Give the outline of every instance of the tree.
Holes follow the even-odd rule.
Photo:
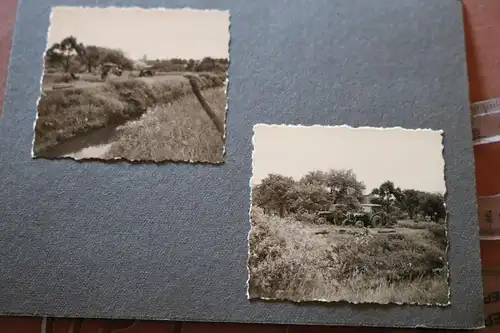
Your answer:
[[[171,58],[169,61],[170,63],[178,65],[183,65],[187,63],[187,60],[178,58]]]
[[[286,212],[290,209],[296,193],[294,190],[295,181],[291,178],[276,174],[270,174],[262,180],[260,184],[254,187],[253,192],[253,202],[262,208],[266,211],[277,211],[280,217],[284,217]]]
[[[349,210],[358,210],[363,197],[363,193],[366,188],[363,182],[357,180],[355,173],[351,169],[345,170],[338,170],[330,169],[328,172],[320,171],[319,170],[310,172],[303,176],[298,182],[302,184],[307,185],[319,186],[329,194],[329,204],[343,204],[347,206]]]
[[[431,217],[432,221],[436,222],[441,219],[445,219],[446,215],[446,210],[444,202],[444,196],[438,193],[425,193],[422,197],[420,204],[420,209],[423,214]]]
[[[186,70],[189,71],[194,71],[195,69],[195,60],[191,59],[189,59],[186,66]]]
[[[327,187],[328,185],[328,173],[321,171],[317,170],[319,171],[312,171],[303,176],[299,181],[301,184],[310,185],[319,185]]]
[[[417,214],[418,213],[421,199],[421,193],[418,191],[411,189],[405,189],[404,191],[403,189],[402,204],[402,209],[407,213],[409,218],[413,219],[416,213]]]
[[[305,212],[310,213],[314,213],[318,211],[328,209],[331,203],[331,197],[329,191],[321,184],[310,184],[298,182],[295,186],[291,195],[290,196],[292,200],[291,205],[290,211],[297,213],[301,213]]]
[[[52,47],[47,50],[45,58],[46,63],[51,66],[56,66],[61,65],[64,67],[65,63],[65,59],[63,53],[62,54],[59,50],[60,47],[59,44],[53,44]]]
[[[216,60],[210,57],[206,57],[201,60],[197,67],[197,71],[203,72],[207,72],[214,71],[216,68]]]
[[[47,50],[46,55],[47,61],[52,64],[58,63],[62,64],[65,72],[68,73],[70,70],[71,59],[74,55],[78,55],[83,63],[85,63],[85,53],[83,44],[77,42],[76,38],[74,36],[70,36],[65,38],[59,43],[54,44]]]
[[[400,208],[403,201],[403,191],[399,187],[395,187],[394,183],[391,181],[386,181],[379,186],[379,187],[372,190],[371,194],[375,196],[370,202],[381,205],[385,212],[389,214],[394,212]]]
[[[393,214],[399,211],[405,211],[410,219],[414,219],[415,215],[418,214],[431,217],[433,221],[445,218],[446,212],[444,202],[444,198],[441,194],[431,193],[410,189],[406,189],[402,190],[394,185],[394,183],[390,181],[386,181],[377,188],[373,189],[371,193],[375,196],[371,201],[373,203],[382,205],[383,209],[389,214]]]
[[[84,49],[86,61],[87,70],[90,74],[91,73],[93,69],[98,67],[100,60],[101,54],[100,49],[96,46],[92,45],[90,46],[86,46]]]
[[[351,169],[345,170],[335,170],[331,169],[327,174],[326,184],[329,190],[333,204],[345,204],[349,209],[358,210],[363,197],[363,193],[366,188],[365,184],[362,182],[357,180],[356,174]]]
[[[123,51],[116,49],[107,49],[107,48],[103,50],[103,54],[101,56],[101,63],[112,63],[120,66],[124,69],[128,70],[132,70],[134,67],[134,63],[131,59],[127,58],[123,52]]]

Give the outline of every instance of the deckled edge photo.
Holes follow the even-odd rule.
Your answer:
[[[231,22],[230,10],[207,9],[203,9],[187,7],[179,8],[169,8],[161,7],[153,8],[108,6],[109,7],[87,6],[74,7],[72,6],[53,6],[50,15],[50,22],[47,34],[47,45],[41,57],[43,60],[51,46],[49,38],[53,27],[54,10],[61,9],[104,10],[122,10],[128,12],[132,11],[149,12],[154,12],[158,11],[169,12],[221,13],[227,15],[226,27],[227,39],[224,44],[226,52],[224,78],[222,82],[222,86],[224,95],[224,105],[219,107],[220,115],[219,120],[222,116],[222,144],[216,149],[218,157],[210,159],[205,157],[187,156],[183,158],[169,157],[150,158],[146,157],[122,156],[108,156],[104,158],[97,156],[93,156],[92,151],[81,154],[65,154],[53,156],[42,156],[45,154],[37,154],[35,150],[37,139],[36,128],[40,120],[39,109],[42,98],[46,95],[44,92],[44,78],[46,71],[46,61],[43,61],[42,68],[42,73],[40,79],[40,94],[37,100],[35,121],[33,127],[35,133],[33,137],[31,154],[32,158],[67,158],[79,161],[87,160],[108,161],[120,161],[146,163],[187,163],[196,163],[223,164],[226,156],[227,122],[227,116],[229,105],[228,89],[229,81],[230,49],[231,38],[230,34]],[[207,77],[198,77],[196,81],[202,84]],[[190,82],[193,75],[184,75]],[[201,107],[206,110],[204,103],[200,100]],[[73,56],[78,56],[78,54],[73,54]]]
[[[446,207],[447,196],[446,177],[445,173],[446,163],[444,156],[444,131],[427,128],[408,129],[399,126],[389,127],[358,126],[340,125],[304,125],[282,124],[272,124],[260,123],[253,126],[252,145],[252,174],[249,181],[250,193],[249,217],[250,227],[247,236],[248,251],[247,266],[246,296],[249,301],[275,301],[298,303],[326,303],[330,304],[347,302],[353,304],[395,305],[403,306],[410,305],[433,307],[449,307],[451,304],[451,281],[449,261],[449,251],[450,247],[449,234],[449,213]],[[447,286],[447,301],[434,303],[424,302],[399,302],[393,301],[382,303],[377,302],[353,301],[349,301],[341,299],[329,300],[324,298],[304,299],[296,299],[292,300],[285,297],[266,297],[250,294],[251,273],[250,262],[252,254],[250,244],[253,230],[252,221],[253,195],[253,182],[255,166],[255,141],[256,129],[260,127],[275,127],[279,128],[283,127],[302,128],[347,128],[351,129],[396,130],[419,132],[423,131],[428,132],[439,133],[441,138],[440,142],[441,146],[441,155],[444,163],[442,171],[443,179],[445,183],[445,187],[443,195],[445,211],[444,220],[444,233],[446,238],[445,261],[444,269],[446,273],[445,277]]]

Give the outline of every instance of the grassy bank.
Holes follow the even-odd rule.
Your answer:
[[[447,273],[445,264],[446,252],[446,238],[443,225],[435,226],[431,229],[409,229],[404,233],[384,234],[353,232],[361,229],[354,228],[347,233],[339,234],[333,226],[320,227],[328,234],[316,234],[318,227],[290,219],[264,215],[259,208],[253,208],[252,213],[252,231],[250,239],[250,256],[249,261],[250,279],[249,292],[251,297],[258,297],[298,301],[311,300],[392,303],[418,303],[422,304],[435,303],[443,304],[448,302],[448,292]]]
[[[223,155],[223,138],[204,110],[201,105],[193,94],[189,94],[169,104],[156,106],[143,115],[140,120],[128,123],[119,128],[118,140],[112,146],[104,158],[125,158],[129,160],[142,160],[161,161],[165,160],[206,162],[215,163],[222,161]],[[225,119],[226,96],[222,88],[206,89],[203,95],[220,119]]]
[[[162,76],[160,77],[111,80],[103,84],[90,85],[84,88],[78,88],[62,90],[50,90],[43,93],[38,105],[38,116],[35,128],[35,153],[54,146],[74,136],[107,126],[122,124],[128,120],[137,119],[150,108],[160,104],[167,104],[192,93],[188,79],[181,76]],[[202,89],[206,89],[224,86],[225,77],[203,72],[199,76]]]

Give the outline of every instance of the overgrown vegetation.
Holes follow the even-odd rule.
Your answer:
[[[155,69],[166,72],[186,71],[193,72],[226,72],[228,68],[229,64],[229,60],[224,58],[216,59],[210,57],[206,57],[200,60],[188,59],[190,60],[184,59],[144,60],[144,64],[145,63]]]
[[[139,121],[127,123],[119,129],[119,139],[114,142],[104,158],[108,159],[120,157],[130,160],[141,160],[162,161],[167,156],[169,160],[178,161],[195,161],[216,163],[222,160],[223,154],[223,138],[209,118],[194,95],[189,94],[167,105],[159,105],[146,112]],[[204,95],[208,103],[212,105],[220,119],[225,119],[225,93],[219,88],[205,90]]]
[[[85,45],[71,35],[50,46],[45,55],[45,69],[35,129],[34,155],[51,157],[79,153],[81,149],[93,148],[85,144],[96,144],[97,140],[86,140],[96,130],[112,132],[119,127],[122,138],[109,134],[109,140],[115,142],[105,156],[113,158],[164,160],[168,155],[177,160],[198,160],[220,162],[223,154],[223,138],[220,133],[213,133],[213,121],[205,119],[207,113],[213,114],[209,108],[214,108],[222,118],[216,119],[218,124],[225,121],[225,92],[221,90],[225,86],[229,59],[216,59],[208,57],[199,60],[191,59],[151,59],[132,60],[122,50],[93,45]],[[206,91],[209,106],[201,109],[202,95],[197,102],[188,77],[197,77],[200,90]],[[138,119],[147,112],[147,116],[132,124],[126,123]]]
[[[264,214],[260,207],[252,207],[252,230],[250,238],[250,247],[249,270],[250,274],[249,293],[252,298],[282,299],[296,301],[334,301],[394,303],[444,304],[448,302],[448,291],[446,257],[446,238],[443,224],[433,231],[426,229],[416,229],[394,234],[377,234],[362,232],[338,233],[338,228],[334,226],[320,227],[295,220],[290,217],[281,218]]]
[[[366,188],[352,170],[311,171],[299,180],[277,174],[270,174],[253,187],[252,200],[249,269],[250,275],[249,292],[251,297],[305,301],[313,300],[388,303],[446,304],[448,300],[447,243],[444,200],[442,194],[411,190],[401,190],[388,180],[365,195]],[[363,223],[348,224],[328,223],[317,216],[317,212],[339,205],[349,211],[360,212],[370,202],[376,202],[385,214],[391,215],[392,223],[384,228],[376,227],[366,228]],[[337,213],[346,214],[343,210]],[[425,217],[429,222],[422,221]]]
[[[146,79],[110,80],[104,84],[82,88],[58,90],[49,90],[44,92],[39,102],[38,109],[38,116],[35,129],[35,153],[40,153],[49,148],[74,136],[111,125],[119,125],[128,120],[137,119],[150,108],[158,105],[171,103],[192,92],[188,79],[180,76],[165,76],[152,79]],[[224,86],[225,75],[210,73],[200,73],[199,76],[201,89],[206,89]]]
[[[202,59],[180,59],[176,58],[168,59],[158,59],[150,60],[145,55],[142,59],[135,61],[127,57],[122,50],[93,45],[85,45],[77,40],[75,36],[68,36],[58,43],[53,44],[47,51],[45,55],[45,66],[50,71],[59,70],[66,73],[79,73],[86,72],[91,73],[100,68],[103,64],[110,63],[117,65],[124,70],[132,70],[137,69],[142,66],[149,66],[156,70],[167,72],[227,72],[229,61],[225,58],[216,58],[206,57]]]
[[[127,70],[132,70],[134,67],[134,61],[128,58],[121,50],[91,45],[85,45],[81,43],[73,36],[68,36],[58,43],[53,44],[47,51],[45,55],[45,64],[46,68],[54,70],[59,69],[67,73],[72,72],[77,73],[85,71],[90,73],[104,63],[113,63]]]
[[[390,215],[393,220],[410,219],[420,220],[425,219],[436,222],[445,220],[446,214],[443,193],[432,193],[410,189],[402,189],[398,187],[391,181],[386,181],[365,196],[366,185],[358,179],[352,170],[333,170],[326,171],[311,171],[298,180],[278,174],[270,174],[257,185],[253,187],[253,197],[254,203],[262,208],[268,213],[277,213],[281,217],[291,214],[306,217],[321,210],[326,210],[335,205],[341,205],[350,211],[357,212],[361,210],[361,203],[379,204],[386,214]]]

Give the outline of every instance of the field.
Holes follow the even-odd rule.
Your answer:
[[[103,81],[98,75],[90,73],[80,73],[77,80],[65,80],[62,73],[45,73],[43,80],[42,95],[38,105],[38,116],[35,129],[34,155],[38,157],[58,157],[143,160],[159,162],[165,160],[207,162],[217,163],[222,161],[224,149],[224,139],[194,94],[186,72],[157,73],[152,77],[139,77],[134,71],[127,71],[120,77],[112,76]],[[225,87],[225,74],[202,72],[190,74],[196,78],[206,100],[220,120],[225,123],[226,100]]]
[[[282,218],[272,215],[265,215],[260,207],[254,206],[252,210],[252,230],[250,235],[249,280],[249,298],[275,299],[297,301],[345,301],[357,303],[390,303],[447,304],[449,291],[446,258],[447,239],[444,224],[407,221],[400,221],[390,229],[370,228],[340,227],[329,224],[321,225],[299,221],[290,216]]]

